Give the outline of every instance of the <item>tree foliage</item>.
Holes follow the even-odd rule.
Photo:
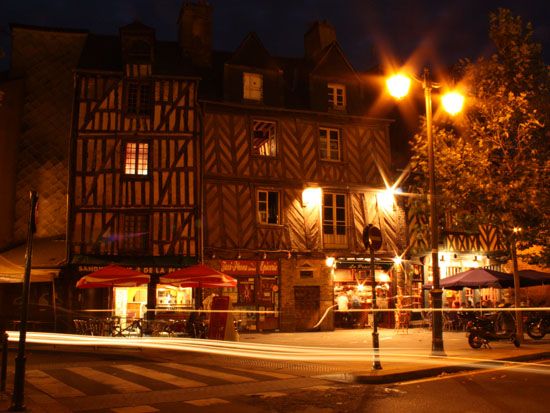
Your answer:
[[[545,265],[550,265],[549,243],[550,179],[550,136],[548,126],[550,87],[549,68],[543,64],[540,45],[533,41],[533,31],[530,24],[524,25],[521,18],[502,8],[490,15],[489,35],[495,47],[495,53],[489,58],[481,58],[475,62],[464,61],[459,64],[459,71],[462,76],[461,86],[466,93],[465,112],[456,120],[442,117],[434,119],[435,168],[441,210],[451,217],[446,226],[452,229],[474,229],[482,223],[496,226],[504,236],[509,237],[514,226],[523,228],[520,239],[525,246],[538,245],[543,247],[542,253],[533,258]],[[426,146],[424,133],[416,135],[411,143],[413,152],[412,165],[415,174],[414,185],[425,188],[427,180]]]

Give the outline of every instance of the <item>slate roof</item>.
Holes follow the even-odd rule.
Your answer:
[[[124,71],[123,70],[120,36],[89,34],[84,47],[76,70],[92,70],[97,71],[120,72]],[[181,50],[178,43],[174,41],[156,41],[154,49],[155,55],[153,66],[153,75],[181,76],[197,76],[198,72],[191,64],[190,60],[182,55]]]
[[[272,70],[281,72],[283,82],[285,107],[291,109],[310,110],[309,75],[321,65],[329,71],[335,69],[334,62],[328,63],[322,63],[330,53],[340,52],[344,60],[337,62],[340,70],[344,67],[356,74],[337,43],[329,45],[323,50],[319,52],[314,60],[301,57],[294,58],[271,56],[255,33],[251,32],[243,40],[240,46],[234,52],[220,51],[212,51],[211,66],[204,68],[193,66],[189,57],[184,56],[177,41],[156,41],[154,48],[155,56],[152,69],[153,75],[180,76],[198,77],[200,82],[199,93],[202,100],[224,101],[224,69],[226,65],[230,65],[250,67],[261,70]],[[77,70],[101,71],[122,73],[123,67],[120,36],[114,35],[107,35],[89,34],[78,63]],[[143,30],[141,23],[132,23],[128,26],[134,25],[137,31]]]

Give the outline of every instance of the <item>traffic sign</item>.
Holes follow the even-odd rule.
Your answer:
[[[362,236],[365,247],[367,249],[371,248],[376,251],[380,249],[382,245],[382,234],[379,228],[369,224],[369,225],[364,228]]]

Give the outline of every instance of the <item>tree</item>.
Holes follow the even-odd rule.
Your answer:
[[[495,53],[489,58],[481,58],[475,62],[464,61],[458,66],[467,98],[465,113],[457,120],[435,119],[434,128],[437,179],[440,210],[454,218],[449,224],[461,229],[474,229],[480,224],[496,226],[509,247],[515,240],[512,228],[521,226],[520,247],[536,245],[543,247],[531,259],[546,266],[550,266],[550,190],[550,135],[548,127],[550,103],[550,72],[542,60],[541,46],[533,41],[531,24],[524,25],[520,17],[513,16],[509,10],[501,9],[490,15],[489,35],[495,47]],[[415,136],[412,142],[412,167],[415,172],[413,183],[422,191],[427,182],[426,140],[422,133]]]

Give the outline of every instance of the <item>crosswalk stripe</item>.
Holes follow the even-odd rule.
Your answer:
[[[188,401],[184,402],[195,406],[209,406],[219,404],[227,404],[230,402],[229,401],[217,398],[210,398],[208,399],[200,399]]]
[[[129,393],[151,391],[149,388],[123,379],[110,374],[106,373],[87,367],[68,367],[67,370],[91,380],[110,386],[116,391],[120,393]]]
[[[40,370],[29,370],[26,374],[26,381],[43,392],[55,398],[72,397],[76,397],[85,396],[85,394],[79,390],[72,387],[62,382]]]
[[[149,413],[158,412],[159,410],[151,406],[145,405],[141,405],[143,406],[134,406],[117,408],[113,408],[110,410],[114,413]]]
[[[232,370],[240,371],[257,374],[266,376],[279,379],[284,379],[295,378],[298,376],[288,374],[270,371],[258,371],[250,369],[241,368],[230,366],[226,367]]]
[[[116,368],[124,370],[132,373],[150,378],[159,381],[165,382],[181,388],[185,388],[206,386],[208,384],[201,382],[184,378],[170,374],[157,371],[152,369],[144,368],[139,366],[133,365],[117,365]]]
[[[162,366],[165,366],[174,369],[204,376],[221,379],[233,383],[240,383],[257,381],[255,379],[243,376],[219,371],[208,369],[187,365],[172,363],[158,363]]]
[[[272,398],[283,397],[289,395],[286,393],[273,391],[271,392],[265,392],[249,394],[246,396],[253,397],[258,397],[263,399]]]

